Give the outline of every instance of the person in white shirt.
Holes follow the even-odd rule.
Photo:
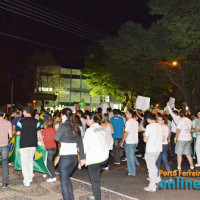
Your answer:
[[[178,116],[178,112],[179,111],[175,110],[172,111],[169,105],[169,101],[167,104],[167,108],[172,118],[171,127],[171,135],[170,139],[171,145],[172,155],[174,156],[174,160],[176,158],[175,155],[175,148],[174,137],[175,139],[177,125],[180,118],[179,114]]]
[[[192,129],[193,127],[192,131],[195,132],[196,132],[196,147],[197,163],[193,166],[198,167],[200,167],[200,111],[198,111],[197,114],[197,118],[193,120],[192,125]]]
[[[95,200],[101,200],[100,178],[100,175],[103,168],[107,166],[109,154],[109,149],[107,144],[106,133],[102,127],[98,124],[99,120],[99,117],[94,113],[89,113],[87,116],[87,125],[90,127],[86,130],[85,135],[83,140],[85,155],[86,153],[86,166],[88,166],[88,170],[90,178],[92,185],[92,189]]]
[[[125,147],[127,161],[128,173],[125,175],[132,176],[136,176],[135,158],[135,152],[138,142],[138,126],[139,126],[138,122],[133,118],[136,117],[136,113],[132,110],[131,109],[127,111],[126,116],[128,120],[126,123],[125,128],[125,133],[122,139],[122,141],[120,145],[122,147],[124,143],[125,142],[126,142]]]
[[[158,114],[157,120],[158,124],[160,124],[163,130],[163,138],[162,147],[162,151],[159,156],[157,160],[156,165],[158,169],[158,171],[161,170],[161,165],[163,162],[163,166],[164,165],[167,172],[168,172],[172,171],[170,170],[170,166],[168,162],[168,157],[167,153],[168,149],[168,141],[169,133],[169,129],[167,125],[167,120],[164,116],[159,113]],[[169,176],[168,179],[171,180],[172,180],[172,176]],[[159,176],[157,182],[159,182],[161,180]]]
[[[146,119],[149,124],[146,126],[146,130],[144,136],[144,142],[146,142],[146,148],[145,159],[149,175],[149,186],[144,188],[145,191],[154,192],[156,191],[156,187],[157,177],[158,170],[156,166],[156,162],[162,150],[163,131],[161,125],[160,126],[157,122],[156,124],[156,117],[154,114],[150,113],[146,116]]]
[[[192,139],[191,134],[192,122],[189,118],[185,117],[185,112],[182,111],[180,114],[181,117],[177,125],[176,137],[174,139],[175,144],[176,142],[175,152],[177,155],[177,169],[180,170],[181,170],[182,159],[182,155],[186,155],[187,158],[190,165],[190,170],[194,170],[193,161],[191,154],[191,147]]]

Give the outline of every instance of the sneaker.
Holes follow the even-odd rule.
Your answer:
[[[95,197],[94,196],[90,196],[89,199],[90,200],[95,200]]]
[[[152,189],[148,187],[144,187],[144,190],[150,192],[156,192],[156,189]]]
[[[109,171],[109,166],[106,167],[102,169],[105,171]]]
[[[127,161],[127,158],[126,157],[121,160],[123,162]]]
[[[192,168],[188,169],[188,172],[194,172],[194,168],[190,169]]]
[[[7,188],[9,185],[10,184],[3,183],[2,188]]]
[[[78,169],[82,169],[80,164],[78,164]]]
[[[137,154],[136,157],[142,157],[142,155],[141,154]]]
[[[121,164],[117,162],[113,162],[113,164],[118,165],[119,165]]]
[[[43,178],[46,178],[47,176],[47,174],[43,174]]]
[[[45,181],[47,182],[55,182],[56,181],[56,177],[54,178],[50,178]]]
[[[169,183],[173,181],[173,179],[170,179],[166,181],[168,183],[169,181]]]
[[[23,186],[28,187],[30,187],[30,183],[23,183]]]
[[[194,166],[196,167],[200,167],[200,164],[198,163],[197,162]]]
[[[134,176],[128,173],[125,173],[126,176],[130,176],[134,177]]]

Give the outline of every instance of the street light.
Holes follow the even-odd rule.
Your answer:
[[[173,67],[175,67],[179,64],[178,63],[177,61],[173,61],[172,64]]]
[[[159,107],[159,104],[158,103],[154,106]]]

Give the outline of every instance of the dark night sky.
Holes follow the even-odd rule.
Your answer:
[[[44,24],[10,12],[1,8],[0,9],[0,32],[6,33],[38,42],[64,49],[67,51],[75,53],[70,53],[44,47],[34,44],[11,38],[0,35],[0,63],[1,73],[0,88],[1,94],[0,103],[10,103],[10,96],[11,80],[14,80],[14,91],[15,101],[25,101],[27,91],[23,90],[22,78],[23,79],[27,78],[24,75],[22,76],[25,66],[24,61],[26,57],[31,55],[35,52],[40,51],[51,51],[57,60],[63,65],[61,66],[81,68],[83,67],[83,56],[78,54],[84,54],[87,46],[93,44],[94,41],[79,36]],[[81,23],[94,27],[111,35],[116,35],[119,28],[126,22],[131,20],[137,23],[141,23],[146,28],[150,27],[151,22],[155,20],[155,18],[149,15],[146,4],[149,0],[55,0],[32,0],[34,3],[79,21]],[[19,5],[19,1],[31,5],[28,1],[22,0],[18,0],[14,1],[10,0],[6,1],[4,0],[0,0],[0,7],[8,8],[8,1],[13,2]],[[20,8],[14,5],[10,4],[16,8]],[[91,34],[88,29],[88,34]]]

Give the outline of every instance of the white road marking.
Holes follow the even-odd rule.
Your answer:
[[[107,188],[102,187],[100,188],[104,190],[118,195],[132,200],[138,200],[140,199],[133,198],[129,196],[116,192],[112,190],[107,189]],[[82,181],[78,179],[73,178],[71,177],[72,180],[83,183],[84,184],[92,186],[91,185],[91,184],[84,181]]]

